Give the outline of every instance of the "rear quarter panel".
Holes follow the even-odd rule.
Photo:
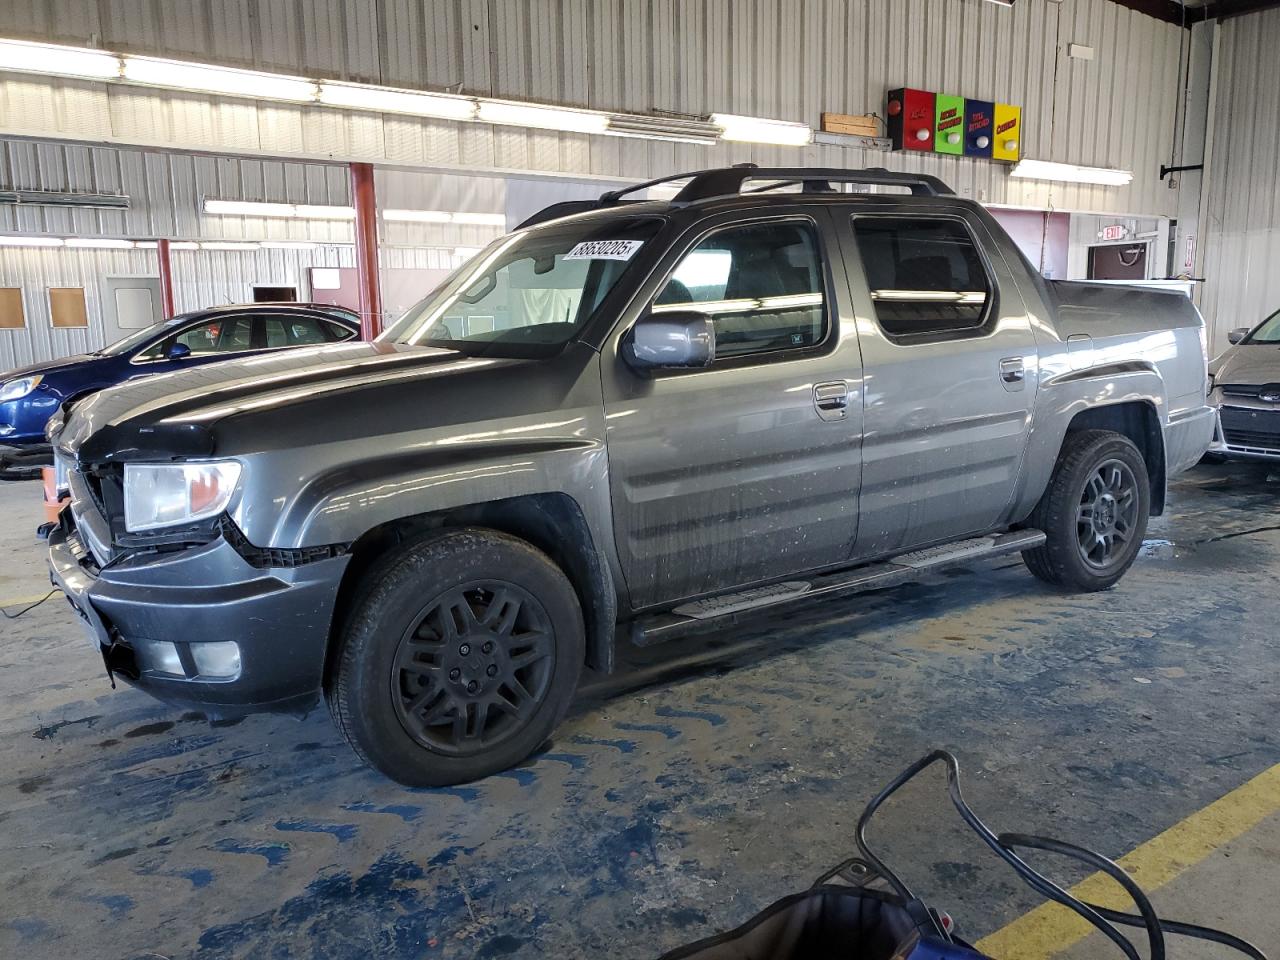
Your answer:
[[[1068,427],[1077,414],[1087,409],[1132,402],[1146,403],[1154,410],[1164,437],[1167,474],[1172,475],[1198,461],[1212,433],[1212,413],[1206,403],[1207,377],[1203,321],[1193,304],[1181,293],[1072,281],[1044,281],[1040,322],[1036,326],[1040,384],[1024,486],[1019,493],[1019,515],[1029,513],[1047,485]]]

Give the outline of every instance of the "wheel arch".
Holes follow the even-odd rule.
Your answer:
[[[584,512],[575,499],[563,493],[540,493],[471,504],[393,519],[369,529],[351,544],[349,560],[338,590],[326,651],[324,672],[326,688],[331,678],[339,637],[361,579],[376,562],[399,545],[431,531],[464,526],[486,528],[517,537],[547,554],[569,579],[581,604],[586,634],[585,666],[604,673],[613,670],[614,640],[618,601],[609,565],[595,543]]]
[[[1159,416],[1154,404],[1145,400],[1130,400],[1112,404],[1087,408],[1076,413],[1068,425],[1063,441],[1073,432],[1090,429],[1108,430],[1123,435],[1133,442],[1142,455],[1148,471],[1151,493],[1150,515],[1159,516],[1164,512],[1166,497],[1166,462],[1163,433]]]

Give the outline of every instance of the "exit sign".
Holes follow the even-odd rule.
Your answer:
[[[1126,227],[1122,224],[1112,224],[1104,227],[1100,234],[1100,239],[1107,241],[1116,241],[1126,239],[1128,231]]]

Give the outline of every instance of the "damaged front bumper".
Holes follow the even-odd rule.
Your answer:
[[[100,568],[81,538],[70,510],[64,510],[48,541],[51,578],[84,623],[92,645],[103,655],[108,671],[164,701],[218,715],[263,711],[304,712],[317,702],[322,688],[325,656],[336,596],[349,556],[338,555],[282,570],[255,567],[222,536],[207,544],[170,551],[132,554]]]

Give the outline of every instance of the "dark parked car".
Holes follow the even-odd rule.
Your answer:
[[[116,673],[162,698],[208,711],[307,710],[324,694],[339,729],[364,759],[405,784],[455,784],[517,763],[545,742],[570,705],[582,667],[611,670],[617,644],[645,645],[802,599],[900,584],[944,565],[1021,551],[1032,574],[1063,589],[1094,592],[1115,584],[1139,554],[1148,516],[1163,511],[1167,479],[1199,461],[1212,433],[1201,318],[1185,295],[1042,278],[985,209],[930,178],[886,172],[729,169],[696,174],[671,202],[624,202],[619,194],[552,209],[486,248],[376,340],[221,365],[192,378],[168,377],[114,388],[69,406],[49,428],[58,458],[68,469],[72,503],[49,538],[52,575],[83,617],[93,648]],[[914,195],[837,193],[831,182],[892,184]],[[804,192],[761,192],[743,182],[803,182]]]
[[[359,316],[342,307],[301,304],[248,304],[211,308],[184,314],[138,331],[98,351],[30,365],[0,375],[0,444],[21,447],[44,445],[46,424],[63,402],[130,380],[266,351],[350,340],[359,335]]]

